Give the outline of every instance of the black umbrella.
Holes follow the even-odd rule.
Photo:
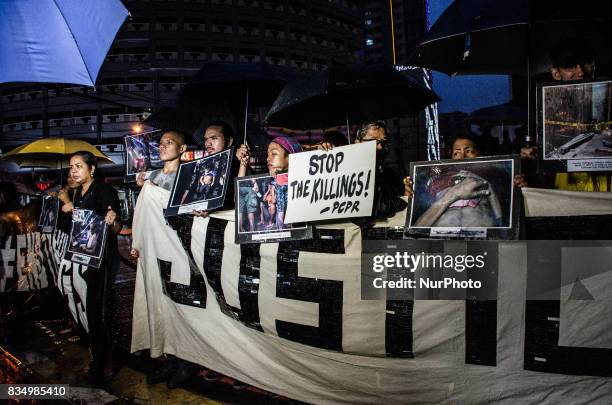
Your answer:
[[[174,106],[167,107],[147,118],[144,123],[157,127],[173,127],[192,133],[201,129],[209,122],[216,119],[221,119],[235,125],[239,120],[244,126],[246,138],[246,125],[249,108],[260,106],[269,106],[286,83],[300,77],[300,73],[293,69],[260,62],[256,63],[223,63],[211,62],[205,64],[200,70],[184,87],[179,93]],[[195,137],[200,138],[196,133]]]
[[[160,110],[148,116],[143,123],[149,126],[160,129],[175,129],[180,130],[192,136],[186,140],[189,143],[196,143],[201,142],[202,135],[201,130],[206,128],[209,123],[215,120],[222,120],[228,122],[232,127],[236,128],[239,121],[239,114],[232,111],[227,102],[223,100],[219,100],[215,102],[194,101],[190,102],[181,102],[179,106],[173,103],[168,105],[163,106]]]
[[[411,64],[430,68],[449,74],[505,74],[526,75],[545,72],[550,68],[548,53],[558,41],[571,37],[581,37],[589,41],[598,52],[598,70],[608,71],[612,61],[609,43],[612,31],[612,1],[585,1],[581,3],[571,0],[455,0],[433,25],[413,55]]]
[[[254,63],[225,63],[211,62],[204,65],[200,70],[185,86],[178,94],[179,99],[194,99],[198,100],[205,98],[211,100],[221,96],[225,99],[244,107],[245,97],[248,91],[250,104],[265,106],[271,104],[285,84],[300,77],[300,73],[294,69],[260,62]]]
[[[328,70],[314,73],[308,78],[290,83],[285,86],[271,108],[264,123],[269,126],[282,126],[297,129],[325,128],[352,122],[360,122],[403,116],[420,111],[428,105],[440,101],[439,97],[425,85],[425,81],[410,72],[401,73],[391,67],[379,67],[375,68],[332,68]]]

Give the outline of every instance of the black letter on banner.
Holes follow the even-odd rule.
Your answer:
[[[240,244],[241,253],[240,268],[238,286],[239,299],[241,308],[237,308],[227,304],[221,284],[222,259],[224,248],[224,234],[228,221],[210,217],[207,231],[204,252],[204,270],[209,284],[215,293],[218,302],[223,313],[240,321],[248,327],[261,331],[259,311],[258,301],[260,261],[259,244]]]
[[[189,215],[181,215],[173,217],[167,218],[168,223],[176,232],[188,257],[190,272],[191,274],[189,286],[170,281],[171,273],[171,263],[162,260],[158,258],[158,262],[163,289],[164,293],[175,302],[180,304],[203,308],[205,308],[207,295],[205,282],[203,277],[194,261],[191,249],[191,231],[193,223],[193,216]]]
[[[494,242],[483,242],[471,241],[466,243],[467,249],[466,253],[475,256],[487,252],[485,269],[467,272],[482,282],[482,291],[478,289],[466,289],[467,297],[465,308],[466,312],[465,337],[465,363],[470,364],[496,366],[497,344],[497,300],[487,300],[487,295],[484,291],[495,291],[495,296],[497,296],[499,253],[498,244]]]
[[[404,300],[388,300],[386,304],[385,335],[385,351],[387,357],[406,358],[413,358],[413,337],[412,328],[414,301]],[[362,228],[362,240],[392,240],[403,239],[403,228],[400,229],[384,227],[378,228]]]
[[[312,346],[338,351],[342,351],[342,320],[343,298],[343,281],[338,281],[307,278],[298,276],[298,262],[300,251],[321,253],[344,254],[344,230],[313,229],[313,240],[286,242],[279,243],[277,258],[277,297],[319,303],[319,327],[308,326],[280,320],[276,320],[276,327],[278,335],[283,338]]]

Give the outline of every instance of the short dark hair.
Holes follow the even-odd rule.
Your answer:
[[[220,132],[224,135],[224,147],[228,147],[228,137],[229,139],[233,139],[235,138],[235,134],[230,124],[225,121],[221,120],[215,120],[211,122],[210,122],[206,128],[212,127],[212,126],[220,128]]]
[[[166,133],[171,133],[175,134],[179,139],[179,143],[180,142],[179,146],[185,145],[188,136],[184,131],[176,129],[170,128],[171,129],[166,129],[162,131],[162,136]]]
[[[471,141],[474,145],[477,151],[481,153],[483,152],[480,140],[479,138],[471,134],[467,133],[461,133],[463,134],[456,135],[453,139],[451,144],[451,153],[455,142],[460,139]]]
[[[576,65],[595,61],[596,55],[593,47],[587,40],[581,37],[569,37],[571,38],[566,38],[556,43],[549,53],[550,60],[553,68],[561,67],[562,68],[574,67]]]
[[[378,121],[372,121],[364,123],[358,130],[357,132],[356,139],[360,141],[361,141],[369,129],[382,129],[386,135],[384,136],[388,136],[388,130],[385,122],[381,120],[376,120]]]
[[[342,146],[347,145],[349,144],[348,140],[346,136],[340,132],[336,130],[330,130],[324,132],[323,137],[325,141],[329,142],[334,146]]]

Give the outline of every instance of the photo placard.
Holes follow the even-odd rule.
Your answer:
[[[210,211],[223,206],[228,184],[231,180],[229,171],[231,164],[232,149],[227,149],[218,153],[193,161],[180,164],[165,214],[166,217],[198,211]]]
[[[85,265],[89,267],[99,268],[103,258],[104,248],[106,243],[108,228],[103,217],[91,210],[81,209],[73,209],[72,218],[72,225],[69,244],[65,256],[67,260]]]
[[[235,210],[235,227],[236,243],[266,243],[293,240],[312,239],[312,227],[304,223],[289,224],[285,222],[288,193],[288,173],[284,172],[273,176],[265,174],[235,178],[236,201]]]
[[[126,164],[126,182],[135,182],[137,173],[145,172],[145,181],[152,171],[163,167],[163,163],[160,158],[159,153],[159,143],[162,133],[158,130],[137,135],[129,135],[124,137],[126,156],[125,160]]]
[[[51,233],[56,226],[59,213],[59,201],[57,197],[48,196],[44,196],[42,202],[41,212],[38,225],[42,233]]]
[[[514,175],[520,172],[520,159],[515,156],[503,156],[499,157],[485,157],[472,159],[417,162],[411,163],[411,173],[414,183],[414,195],[410,202],[407,215],[405,236],[450,239],[514,239],[518,237],[519,194],[513,183]]]
[[[539,110],[537,122],[542,163],[545,169],[567,172],[612,171],[612,80],[597,80],[595,81],[561,82],[539,84],[537,93]]]

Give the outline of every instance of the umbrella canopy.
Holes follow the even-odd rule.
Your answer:
[[[286,83],[301,77],[300,73],[294,69],[261,62],[253,63],[227,63],[211,62],[205,64],[200,70],[185,86],[179,93],[179,102],[205,99],[209,100],[221,98],[237,102],[243,107],[247,88],[249,92],[249,102],[254,105],[270,105]]]
[[[91,86],[95,84],[98,73],[115,36],[128,14],[127,10],[119,0],[0,0],[0,44],[0,83],[13,82],[67,83]]]
[[[578,36],[588,40],[598,52],[598,66],[607,71],[612,61],[609,50],[609,39],[612,32],[612,2],[607,1],[578,3],[568,0],[455,0],[437,20],[412,56],[411,64],[430,68],[449,74],[509,74],[522,75],[546,72],[550,68],[548,53],[557,42],[565,38]]]
[[[305,79],[290,83],[284,87],[268,113],[265,122],[267,126],[282,126],[297,129],[325,128],[344,124],[348,121],[360,123],[366,121],[402,116],[420,111],[428,105],[440,101],[439,97],[422,82],[410,75],[405,75],[390,67],[374,68],[334,68],[316,73]]]
[[[203,137],[202,132],[210,121],[221,119],[231,124],[238,133],[238,125],[244,126],[249,109],[271,105],[274,100],[285,84],[300,77],[301,73],[293,69],[260,62],[256,63],[225,63],[211,62],[205,64],[200,70],[184,87],[179,93],[174,106],[167,107],[151,115],[145,120],[145,124],[158,128],[177,128],[194,135],[195,140],[199,142]]]
[[[100,164],[113,164],[112,160],[92,145],[84,141],[60,138],[45,138],[18,147],[10,151],[3,156],[2,160],[15,162],[21,167],[42,167],[52,169],[59,169],[68,167],[68,157],[72,154],[78,151],[88,151],[92,153]]]

